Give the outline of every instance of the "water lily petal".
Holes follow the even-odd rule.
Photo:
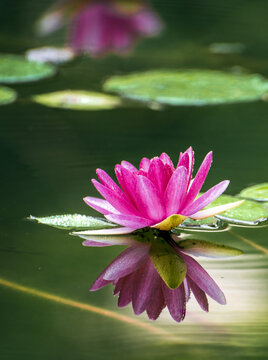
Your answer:
[[[185,316],[186,312],[186,300],[185,291],[183,283],[175,290],[168,288],[164,283],[162,286],[163,293],[165,298],[165,301],[169,310],[170,314],[175,321],[179,322],[183,320]]]
[[[193,202],[200,191],[203,185],[211,166],[212,160],[212,155],[213,155],[212,151],[207,154],[200,167],[190,187],[185,203],[185,207],[192,203]]]
[[[97,181],[94,179],[92,179],[92,182],[95,187],[104,198],[114,207],[120,212],[124,213],[125,214],[139,215],[137,211],[134,207],[128,200],[125,194],[116,193],[110,189],[101,184]]]
[[[224,295],[220,288],[210,276],[199,263],[189,256],[180,252],[180,253],[182,257],[185,261],[187,268],[187,276],[191,278],[201,289],[202,290],[213,299],[219,303],[223,305],[226,304],[226,300]]]
[[[111,235],[113,236],[103,236],[83,235],[79,235],[79,236],[87,241],[82,242],[84,246],[102,246],[123,245],[132,245],[139,244],[139,243],[135,238],[135,237],[130,235],[128,236],[121,235],[119,236]],[[99,244],[104,244],[102,245],[94,245],[94,243]],[[93,243],[92,245],[90,244]]]
[[[166,173],[165,166],[161,160],[157,157],[156,157],[151,160],[150,166],[148,172],[148,177],[151,181],[156,187],[161,195],[163,195],[169,179]]]
[[[119,196],[123,194],[122,190],[120,188],[113,180],[105,171],[101,169],[97,169],[96,172],[99,179],[104,186],[110,189],[114,192],[119,195]]]
[[[207,313],[209,310],[209,306],[208,302],[207,297],[204,291],[200,289],[200,287],[189,277],[187,277],[187,280],[190,287],[196,299],[202,310],[206,311]]]
[[[166,208],[166,215],[167,217],[173,214],[178,214],[181,212],[179,212],[182,202],[183,202],[186,195],[187,185],[187,171],[185,167],[179,166],[174,172],[169,181],[165,191],[164,200]]]
[[[156,271],[150,259],[148,257],[148,261],[136,272],[135,277],[135,288],[132,295],[132,302],[134,313],[138,315],[145,311],[146,308],[153,295],[155,294],[155,290],[159,282],[159,276]],[[154,299],[151,300],[154,301]]]
[[[194,162],[194,155],[192,147],[189,147],[185,152],[184,154],[181,154],[177,167],[182,166],[184,166],[187,170],[188,174],[187,181],[188,187],[189,185],[191,180],[193,168]]]
[[[146,309],[147,314],[150,320],[156,320],[159,316],[163,309],[166,305],[165,300],[162,289],[162,281],[159,276],[158,278],[158,282],[154,291],[154,293],[149,302]]]
[[[136,167],[130,163],[126,161],[122,161],[121,163],[122,167],[126,168],[127,169],[131,172],[133,173],[137,173],[138,171]]]
[[[147,173],[149,169],[150,164],[150,160],[148,158],[144,157],[145,158],[142,158],[140,163],[139,170],[142,170],[146,172]]]
[[[197,220],[201,220],[209,217],[214,216],[231,209],[237,207],[241,205],[245,200],[242,200],[240,201],[229,203],[222,205],[217,206],[204,210],[202,210],[190,216],[193,219]]]
[[[193,214],[197,213],[197,212],[205,207],[213,201],[218,197],[225,191],[229,184],[229,180],[225,180],[216,185],[203,194],[196,200],[191,204],[182,210],[181,213],[186,216],[190,216]]]
[[[114,214],[119,214],[119,211],[112,206],[108,201],[101,199],[93,197],[88,196],[84,198],[83,199],[87,205],[88,205],[97,211],[103,214],[104,215],[113,213]]]
[[[165,216],[165,211],[161,196],[160,196],[159,192],[152,182],[144,176],[140,175],[137,177],[136,194],[136,199],[138,210],[147,218],[152,220],[159,221]]]
[[[83,242],[82,245],[88,247],[101,247],[112,246],[115,244],[109,243],[104,243],[96,241],[88,240],[87,240]]]
[[[138,269],[145,261],[148,256],[149,247],[145,245],[141,245],[137,246],[133,246],[123,251],[106,269],[103,275],[103,278],[108,281],[118,279],[127,275]]]
[[[187,279],[187,276],[186,276],[183,282],[185,290],[186,302],[188,302],[189,301],[191,292],[190,289]]]
[[[106,215],[107,220],[126,227],[134,229],[134,230],[150,226],[152,223],[152,221],[145,218],[135,216],[127,215],[123,215],[109,214],[111,215]]]
[[[121,235],[128,234],[134,231],[133,228],[123,227],[117,227],[119,228],[104,229],[94,230],[90,230],[75,232],[71,233],[71,234],[76,236],[76,235],[81,237],[86,236],[92,236],[99,235],[97,236],[105,235],[109,236],[110,235]]]
[[[134,206],[137,207],[136,204],[136,200],[135,196],[136,192],[136,178],[137,178],[136,174],[135,174],[126,168],[122,166],[121,165],[121,169],[117,168],[118,174],[119,179],[120,177],[120,183],[124,191]]]
[[[114,289],[113,295],[115,295],[119,293],[121,291],[124,281],[125,278],[123,278],[125,277],[121,278],[116,281],[114,281],[115,288]]]
[[[170,158],[166,153],[162,153],[160,156],[160,158],[164,164],[169,166],[171,169],[173,173],[174,169],[175,171],[173,163]]]
[[[92,286],[91,285],[90,291],[96,291],[105,286],[113,282],[112,280],[105,280],[103,277],[104,274],[106,269],[105,270],[101,272],[101,273],[95,281]]]
[[[181,155],[178,163],[178,166],[176,167],[182,166],[186,168],[187,172],[189,171],[189,167],[190,163],[189,155],[186,151],[183,155],[182,153],[182,157]]]
[[[133,291],[135,283],[135,273],[131,273],[123,278],[123,282],[121,286],[120,294],[118,300],[118,307],[122,307],[126,306],[131,302],[132,298]]]

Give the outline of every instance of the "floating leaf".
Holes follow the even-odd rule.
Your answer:
[[[268,91],[268,81],[259,75],[236,75],[219,71],[203,70],[157,70],[140,73],[131,74],[123,76],[115,76],[107,80],[104,85],[104,90],[118,93],[122,96],[130,99],[149,102],[155,102],[172,105],[196,105],[217,104],[256,100],[261,98],[264,93]]]
[[[101,93],[85,91],[81,90],[66,90],[33,96],[34,101],[43,105],[51,107],[68,109],[77,110],[102,110],[115,108],[121,104],[121,100],[116,96],[106,95]]]
[[[248,187],[242,190],[238,195],[239,196],[243,198],[252,199],[258,201],[268,201],[268,183],[263,183]]]
[[[62,215],[58,215],[46,217],[37,217],[31,216],[27,219],[35,221],[39,223],[47,225],[61,229],[71,230],[90,229],[100,229],[111,228],[117,225],[108,222],[102,219],[97,218],[89,216],[77,214],[66,214]]]
[[[43,62],[48,62],[56,64],[64,63],[73,59],[75,55],[73,51],[72,50],[68,48],[46,47],[41,47],[39,48],[31,49],[26,52],[25,55],[28,60],[33,61],[40,62],[45,63]]]
[[[0,82],[5,83],[16,83],[36,81],[48,77],[50,77],[55,74],[55,69],[52,65],[43,63],[30,61],[23,57],[24,56],[0,54]]]
[[[201,240],[197,240],[187,239],[188,240],[184,240],[177,242],[178,246],[184,250],[188,250],[186,252],[196,256],[217,257],[229,257],[241,255],[243,253],[241,250],[223,245],[211,242]]]
[[[182,229],[185,230],[207,231],[223,230],[227,228],[228,224],[225,222],[215,217],[211,217],[201,220],[195,220],[188,218],[180,225],[176,229],[176,230],[181,231]]]
[[[11,103],[15,101],[17,97],[17,92],[12,89],[5,87],[0,87],[0,105],[5,105]]]
[[[234,54],[241,53],[246,50],[244,49],[246,48],[244,44],[240,43],[236,42],[238,43],[213,43],[209,45],[209,51],[216,54]]]
[[[245,200],[239,207],[229,210],[221,214],[216,216],[224,221],[231,223],[243,225],[257,225],[267,220],[268,216],[268,210],[258,202],[249,200]],[[228,203],[239,201],[239,198],[227,195],[222,195],[219,197],[206,208],[209,208],[215,206],[222,205]]]
[[[262,205],[264,208],[268,209],[268,200],[267,202],[263,202]]]
[[[167,243],[165,239],[159,237],[153,240],[150,250],[150,257],[154,265],[162,279],[166,283],[169,288],[174,289],[180,285],[184,279],[186,274],[186,265],[184,261],[172,247]]]

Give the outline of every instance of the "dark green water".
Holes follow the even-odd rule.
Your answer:
[[[130,58],[111,57],[99,60],[81,58],[70,64],[62,66],[55,78],[34,84],[15,86],[20,96],[16,104],[0,107],[1,207],[0,278],[17,284],[72,300],[106,309],[153,326],[162,333],[157,334],[150,328],[145,328],[95,313],[68,306],[4,286],[0,285],[1,326],[0,331],[0,359],[79,359],[101,360],[106,359],[216,359],[266,359],[268,327],[267,286],[268,266],[267,255],[228,232],[198,235],[200,239],[209,239],[244,249],[245,255],[235,260],[201,261],[223,289],[227,298],[227,306],[221,306],[211,301],[209,314],[203,313],[192,300],[188,307],[188,315],[183,323],[176,325],[165,311],[157,322],[152,323],[143,315],[136,317],[130,307],[118,310],[111,286],[95,293],[89,293],[88,289],[101,270],[120,252],[120,248],[83,248],[78,238],[73,238],[66,233],[27,222],[25,218],[31,214],[39,216],[61,213],[96,214],[81,201],[84,195],[97,195],[90,182],[98,166],[112,174],[114,165],[124,159],[137,164],[141,156],[151,157],[165,151],[176,161],[179,153],[190,145],[194,146],[197,166],[209,150],[214,150],[214,163],[206,184],[206,189],[225,178],[232,180],[227,193],[236,194],[242,187],[268,180],[267,157],[267,103],[261,102],[221,106],[168,108],[161,111],[133,107],[108,111],[88,112],[56,110],[32,104],[29,97],[34,94],[68,88],[100,90],[102,82],[110,75],[138,70],[158,68],[198,67],[224,70],[238,65],[268,77],[267,17],[268,5],[266,1],[226,1],[219,4],[214,1],[155,1],[156,6],[166,23],[166,31],[160,38],[143,41]],[[49,5],[47,1],[2,1],[0,7],[1,32],[0,37],[0,52],[20,52],[39,44],[32,31],[33,20]],[[246,53],[238,55],[213,55],[208,52],[207,45],[219,41],[238,41],[246,44]],[[232,228],[233,232],[268,249],[267,228]],[[58,34],[51,42],[58,43],[62,37]]]

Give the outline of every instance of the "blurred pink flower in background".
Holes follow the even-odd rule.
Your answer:
[[[69,27],[68,44],[76,53],[88,53],[92,56],[100,56],[112,52],[122,54],[128,53],[139,38],[155,36],[162,30],[162,24],[159,18],[153,10],[144,1],[110,0],[103,0],[99,1],[93,0],[82,1],[76,0],[69,0],[57,3],[53,9],[42,17],[38,24],[38,30],[41,35],[47,35],[57,30],[66,23]]]

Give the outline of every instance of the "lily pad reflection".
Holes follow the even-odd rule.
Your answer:
[[[122,96],[130,99],[148,102],[156,102],[169,105],[206,105],[253,101],[261,98],[264,93],[268,91],[268,81],[259,75],[254,74],[252,75],[243,74],[239,75],[218,71],[204,70],[157,70],[140,73],[131,74],[123,76],[115,76],[107,80],[104,85],[104,90],[118,93]]]
[[[50,107],[77,110],[102,110],[115,108],[121,104],[121,101],[118,97],[95,92],[86,91],[80,90],[65,90],[61,91],[43,94],[33,96],[33,100],[38,103]]]

